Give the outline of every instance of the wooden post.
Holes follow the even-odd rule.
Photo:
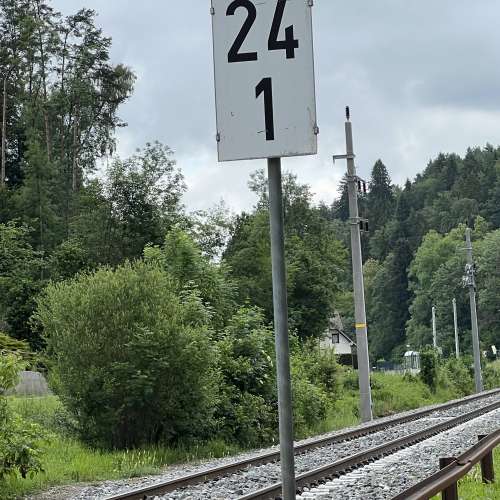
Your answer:
[[[493,451],[491,451],[481,460],[481,464],[482,482],[485,483],[494,483],[494,472],[493,455]],[[487,435],[479,435],[478,437],[479,441]]]
[[[442,491],[442,500],[459,500],[458,491],[458,485],[459,484],[455,483],[446,489]],[[440,470],[457,460],[453,457],[444,457],[439,459]]]

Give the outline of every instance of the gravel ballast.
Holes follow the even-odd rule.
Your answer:
[[[366,436],[349,441],[328,446],[305,453],[296,457],[296,468],[297,474],[381,444],[393,439],[413,433],[459,415],[487,405],[499,400],[500,396],[496,395],[474,402],[470,402],[458,408],[439,410],[425,418],[403,424]],[[255,467],[251,467],[232,475],[191,487],[173,492],[157,498],[161,500],[227,500],[236,498],[247,493],[280,481],[280,463],[272,463]],[[99,500],[129,490],[147,486],[247,458],[254,457],[262,453],[277,449],[275,447],[197,464],[181,465],[170,467],[162,475],[122,481],[108,481],[95,486],[83,487],[73,498],[77,500]],[[321,493],[305,492],[303,498],[316,498],[309,495]],[[346,431],[343,429],[326,435],[336,435]],[[417,410],[406,412],[402,415],[414,414]],[[355,478],[362,469],[353,473]],[[341,480],[346,482],[349,474]],[[392,417],[377,420],[382,422]],[[362,429],[367,424],[355,427]],[[309,439],[301,442],[312,441]],[[388,484],[384,483],[383,489]]]

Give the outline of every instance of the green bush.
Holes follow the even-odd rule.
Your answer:
[[[295,436],[302,437],[313,434],[325,429],[326,420],[335,403],[340,397],[343,374],[343,368],[338,364],[337,355],[331,350],[323,350],[319,348],[317,341],[311,340],[294,349],[291,365],[292,372]]]
[[[210,339],[211,333],[207,327],[208,315],[198,296],[190,290],[179,296],[173,279],[155,264],[139,263],[122,265],[115,270],[104,268],[92,274],[82,274],[70,281],[49,285],[38,304],[37,319],[43,326],[51,372],[51,385],[77,421],[80,433],[85,440],[109,447],[133,447],[145,443],[171,442],[180,438],[205,436],[211,428],[216,396],[214,369],[215,354]]]
[[[297,355],[300,356],[306,374],[309,380],[315,385],[322,388],[328,394],[330,399],[337,399],[340,395],[340,390],[343,374],[343,368],[338,364],[337,356],[333,350],[327,349],[320,349],[317,344],[317,341],[310,341],[304,345]]]
[[[483,382],[485,390],[495,389],[500,387],[500,362],[497,361],[493,363],[486,363],[483,369]]]
[[[359,391],[359,379],[358,372],[352,368],[348,368],[344,370],[343,381],[343,385],[346,390],[353,391]]]
[[[305,374],[301,369],[292,365],[293,397],[294,431],[296,436],[302,437],[310,434],[326,418],[330,404],[327,394],[322,388],[310,382]]]
[[[217,411],[221,435],[228,440],[233,440],[245,446],[255,446],[274,440],[277,435],[277,402],[274,358],[275,354],[273,333],[269,326],[265,324],[263,314],[258,308],[242,308],[233,316],[217,344],[219,353],[219,366],[221,377],[221,396]]]
[[[228,268],[223,264],[216,264],[203,255],[200,247],[186,232],[175,226],[166,236],[162,247],[146,247],[144,251],[144,257],[147,262],[156,262],[175,279],[179,287],[195,287],[204,305],[210,313],[210,325],[217,330],[222,330],[235,312],[236,306],[234,298],[236,294],[235,286],[230,278]]]
[[[219,365],[221,376],[221,396],[217,413],[221,435],[227,440],[233,440],[245,446],[254,446],[269,443],[277,439],[278,423],[274,336],[271,327],[265,324],[263,313],[258,308],[243,308],[239,310],[230,321],[218,343]],[[316,343],[311,342],[301,346],[295,345],[291,363],[295,432],[296,436],[304,436],[315,431],[327,416],[328,410],[338,396],[341,370],[333,353],[318,350]]]
[[[41,470],[38,444],[43,435],[40,427],[35,424],[29,423],[11,411],[3,394],[7,390],[14,387],[18,380],[18,374],[25,366],[15,354],[1,354],[0,359],[0,480],[8,474],[18,471],[24,479],[30,473],[35,473]]]
[[[443,388],[451,390],[454,398],[464,397],[474,392],[474,380],[470,368],[464,360],[464,358],[457,359],[455,358],[449,358],[439,371],[438,380],[438,385]]]
[[[32,352],[29,343],[25,341],[15,339],[8,335],[4,333],[0,332],[0,355],[7,354],[14,354],[20,357],[27,362],[27,366],[34,366],[37,362],[37,358],[36,354]]]
[[[431,390],[435,391],[437,387],[438,381],[438,365],[439,357],[437,351],[433,348],[428,346],[422,350],[420,354],[421,364],[420,378]]]

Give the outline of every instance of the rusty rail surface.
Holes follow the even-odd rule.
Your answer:
[[[252,458],[242,460],[170,480],[153,484],[149,486],[127,491],[107,497],[106,500],[142,500],[171,492],[177,489],[198,484],[240,471],[250,466],[256,466],[278,461],[280,457],[279,451],[273,451],[258,455]],[[300,454],[318,448],[333,444],[347,441],[378,432],[394,426],[417,420],[438,411],[458,407],[480,399],[486,398],[500,393],[500,388],[478,394],[421,410],[408,415],[396,417],[379,422],[375,421],[371,424],[333,435],[319,438],[295,446],[295,453]]]
[[[458,480],[462,478],[477,464],[481,462],[482,478],[483,482],[489,483],[494,481],[493,457],[492,452],[500,443],[500,428],[486,436],[479,436],[479,442],[458,457],[448,457],[440,459],[441,470],[425,479],[393,498],[393,500],[426,500],[441,492],[443,493],[443,498],[447,500],[458,500]]]

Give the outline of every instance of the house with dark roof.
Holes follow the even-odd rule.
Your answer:
[[[337,355],[351,355],[355,354],[356,346],[355,342],[344,332],[342,321],[339,313],[335,313],[335,317],[330,319],[328,327],[319,343],[321,349],[333,349]]]

